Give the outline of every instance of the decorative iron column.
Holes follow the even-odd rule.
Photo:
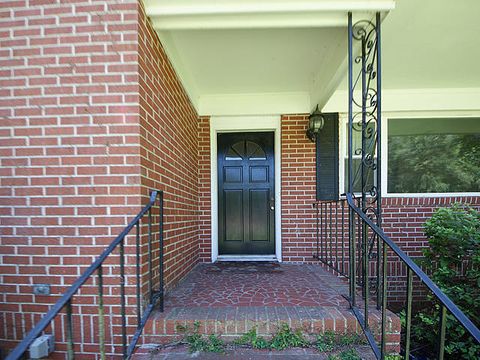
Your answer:
[[[381,91],[380,32],[380,14],[377,13],[374,20],[361,20],[352,24],[352,13],[348,13],[348,92],[349,96],[348,119],[348,193],[352,194],[359,201],[362,211],[380,227],[381,224]],[[376,292],[377,307],[380,308],[382,301],[382,245],[373,232],[369,232],[368,228],[365,223],[360,226],[358,236],[355,240],[355,219],[353,210],[350,210],[349,230],[350,238],[350,256],[352,265],[350,269],[351,282],[350,295],[353,307],[355,304],[355,290],[357,280],[362,286],[366,308],[370,292]],[[360,255],[359,267],[357,270],[356,257],[357,250]]]
[[[348,193],[353,193],[353,111],[353,38],[352,15],[350,12],[348,15],[348,95],[349,99],[348,108],[348,183]],[[355,229],[354,212],[352,208],[349,208],[349,255],[350,299],[352,306],[356,306],[356,268],[355,261],[356,257],[355,244]]]

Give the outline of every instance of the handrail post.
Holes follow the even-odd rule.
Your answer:
[[[73,300],[69,299],[66,304],[66,309],[67,331],[67,359],[70,360],[74,360],[74,354],[73,323],[72,315],[73,311],[72,306],[72,301]]]
[[[334,220],[335,226],[335,255],[334,259],[335,263],[335,267],[338,269],[340,269],[339,261],[338,260],[339,256],[338,251],[338,204],[336,201],[335,206],[335,216]]]
[[[103,267],[101,264],[97,271],[98,279],[98,310],[99,332],[99,344],[100,356],[101,360],[106,360],[105,343],[105,329],[104,306],[104,302],[103,295],[104,297],[103,284]]]
[[[159,288],[160,294],[160,311],[163,312],[164,310],[164,194],[162,190],[159,193],[159,249],[160,251],[159,256],[160,280],[159,278],[160,284]]]
[[[317,260],[320,260],[320,248],[319,250],[320,242],[320,218],[319,207],[320,203],[317,202],[313,204],[316,211],[316,256]]]
[[[367,179],[366,156],[367,156],[366,135],[367,130],[366,115],[366,106],[368,90],[366,82],[366,34],[362,34],[361,41],[361,81],[362,93],[361,116],[361,167],[361,207],[363,212],[366,213],[367,205],[366,193]],[[368,245],[367,228],[366,224],[362,221],[361,226],[362,263],[362,283],[364,303],[365,321],[365,327],[368,328],[368,320],[369,282],[369,272]]]
[[[377,84],[376,88],[377,94],[376,122],[377,124],[376,139],[377,143],[376,148],[377,153],[376,172],[376,188],[377,192],[376,197],[377,224],[381,229],[382,225],[382,167],[382,142],[381,138],[382,126],[382,109],[381,105],[382,101],[381,62],[381,22],[380,13],[376,12],[376,39],[377,53],[376,70],[377,74],[376,78]],[[382,253],[383,242],[377,236],[377,310],[382,300],[379,289],[382,288],[380,272],[381,268],[380,254]]]
[[[125,264],[124,243],[125,239],[123,238],[119,245],[120,267],[120,289],[121,321],[122,327],[121,331],[122,341],[122,349],[123,357],[125,360],[127,353],[127,337],[126,328],[127,324],[126,317],[126,298],[125,291]]]
[[[150,305],[153,301],[153,277],[152,256],[152,212],[150,207],[148,210],[148,289],[149,293],[148,293],[149,303]]]
[[[440,315],[439,328],[438,349],[438,353],[437,358],[440,360],[444,360],[445,344],[446,328],[447,314],[447,310],[445,306],[441,305],[440,306]]]
[[[382,297],[381,316],[382,326],[381,349],[382,359],[384,359],[386,352],[386,343],[387,339],[386,334],[387,318],[386,320],[387,300],[387,294],[388,258],[387,248],[385,244],[382,249],[382,294],[381,299]],[[377,240],[380,241],[380,238]]]
[[[136,290],[137,312],[137,329],[141,324],[141,311],[142,313],[141,306],[141,288],[142,290],[141,281],[141,263],[140,240],[140,219],[136,224],[135,229],[136,227],[136,234],[135,236],[136,240],[135,244],[136,252]]]
[[[411,332],[412,308],[413,289],[412,288],[413,284],[412,271],[411,269],[407,267],[407,292],[406,315],[406,321],[405,328],[406,326],[405,337],[405,358],[408,359],[410,358]]]
[[[345,202],[343,199],[341,202],[342,213],[341,228],[341,242],[342,262],[341,264],[342,274],[345,274],[345,268],[344,270],[345,260],[345,234],[345,227],[344,229],[345,221]]]
[[[353,39],[352,14],[350,11],[348,14],[348,83],[349,91],[348,95],[349,99],[348,108],[348,182],[348,192],[353,194],[353,135],[352,131],[353,123]],[[356,303],[356,298],[355,294],[356,288],[356,267],[355,260],[356,256],[355,252],[355,235],[354,214],[353,209],[349,208],[349,256],[350,290],[350,298],[353,307]]]
[[[320,250],[321,248],[320,255],[320,256],[323,262],[325,258],[324,254],[326,252],[324,251],[325,243],[324,239],[326,238],[325,231],[324,231],[326,227],[325,215],[324,208],[324,204],[323,201],[320,205],[321,207],[320,214],[321,222],[321,226],[320,245]]]

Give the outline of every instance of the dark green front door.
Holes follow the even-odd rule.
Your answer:
[[[275,195],[274,188],[274,132],[251,132],[249,133],[228,133],[218,134],[217,140],[218,160],[218,203],[219,255],[275,255],[274,232]]]

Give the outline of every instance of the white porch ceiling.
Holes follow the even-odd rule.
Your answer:
[[[353,10],[356,16],[371,18],[376,10],[386,13],[395,6],[393,0],[195,0],[144,0],[147,13],[151,18],[163,44],[193,103],[200,115],[222,115],[300,113],[308,112],[318,104],[322,107],[337,88],[345,73],[347,38],[347,12]]]
[[[395,7],[382,24],[382,71],[383,93],[382,110],[387,111],[426,111],[430,112],[441,111],[476,111],[480,110],[480,25],[478,18],[480,14],[480,1],[462,0],[398,0]],[[347,82],[344,78],[338,89],[324,107],[324,111],[347,111]]]
[[[399,0],[395,9],[383,23],[383,58],[384,64],[383,77],[384,87],[397,89],[426,88],[468,88],[480,86],[480,70],[479,66],[480,52],[480,1],[464,0]]]
[[[382,25],[382,49],[384,100],[384,109],[401,109],[420,110],[439,109],[480,110],[480,71],[477,64],[480,54],[480,22],[476,19],[480,13],[480,1],[464,0],[398,0],[396,4],[393,0],[144,0],[147,13],[151,18],[163,44],[193,103],[200,115],[222,115],[304,113],[312,110],[317,104],[326,111],[345,111],[346,98],[346,70],[347,12],[352,10],[356,18],[371,18],[375,11],[380,11],[386,18]]]
[[[346,45],[345,31],[341,28],[296,28],[292,29],[252,29],[190,30],[160,33],[168,52],[188,90],[194,103],[196,102],[200,113],[224,115],[234,107],[241,111],[240,99],[247,101],[245,111],[251,114],[259,111],[258,107],[264,105],[273,96],[277,98],[287,112],[303,110],[309,111],[311,107],[310,98],[317,84],[327,85],[338,71],[343,59]],[[332,93],[338,84],[330,84]]]

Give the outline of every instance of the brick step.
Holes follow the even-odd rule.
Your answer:
[[[232,306],[228,307],[175,307],[169,308],[163,313],[158,312],[149,318],[143,333],[143,344],[164,344],[181,339],[185,333],[181,330],[187,328],[193,331],[195,321],[199,324],[199,333],[207,335],[212,334],[220,335],[226,342],[242,335],[255,327],[259,335],[268,337],[276,333],[281,325],[286,323],[293,329],[301,329],[305,335],[315,335],[331,331],[337,334],[362,334],[361,328],[352,312],[348,308],[336,307],[304,306]],[[387,326],[388,342],[388,348],[392,351],[397,348],[400,342],[400,322],[398,316],[389,313]],[[379,314],[374,312],[369,319],[371,329],[376,333],[380,333],[381,323]]]
[[[243,360],[247,359],[254,360],[270,360],[274,359],[283,360],[326,360],[331,359],[332,355],[337,354],[347,349],[341,349],[331,352],[320,352],[314,348],[296,348],[281,350],[259,350],[233,346],[227,347],[224,353],[208,353],[206,352],[191,354],[187,345],[183,345],[171,346],[163,348],[157,346],[147,345],[138,349],[133,356],[131,360],[189,360],[193,358],[197,358],[205,360],[226,360],[224,359]],[[353,347],[362,360],[376,360],[374,353],[368,345],[357,345]]]

